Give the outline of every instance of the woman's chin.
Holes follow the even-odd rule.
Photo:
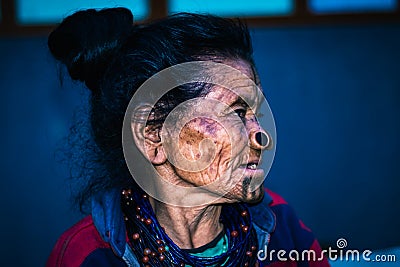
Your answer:
[[[254,191],[246,193],[243,197],[243,202],[250,203],[256,203],[260,201],[261,201],[262,197],[263,199],[264,192],[262,184],[261,186],[255,189]]]
[[[243,189],[239,191],[240,190],[234,190],[224,195],[218,202],[223,203],[236,203],[240,202],[247,203],[255,203],[259,202],[263,198],[264,192],[263,186],[261,183],[261,185],[252,191],[246,190],[245,192]]]

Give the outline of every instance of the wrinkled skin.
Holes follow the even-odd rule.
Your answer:
[[[254,112],[256,112],[262,96],[257,95],[256,88],[249,84],[245,77],[234,77],[230,74],[225,78],[230,80],[232,90],[227,89],[220,86],[215,86],[205,95],[205,101],[200,101],[199,108],[210,111],[210,116],[197,117],[188,122],[182,129],[179,135],[178,148],[172,153],[180,153],[186,159],[194,163],[209,152],[208,158],[214,159],[207,167],[200,171],[191,171],[191,166],[182,167],[170,165],[177,178],[181,180],[176,184],[187,186],[200,186],[209,185],[214,192],[224,196],[218,202],[235,202],[239,201],[252,202],[259,200],[263,194],[261,179],[265,178],[263,169],[251,170],[245,166],[250,162],[260,162],[262,151],[257,144],[249,140],[249,133],[260,130],[260,126],[257,121]],[[254,81],[255,76],[251,67],[245,61],[229,61],[224,63],[239,70]],[[186,114],[196,113],[196,107],[189,106],[184,110]],[[213,143],[201,149],[201,141],[208,139]],[[250,180],[257,179],[258,188],[250,187]],[[215,106],[215,101],[210,102],[206,99],[217,100],[221,105]],[[212,118],[211,113],[218,117],[219,122]],[[241,96],[246,97],[247,103],[242,100]],[[223,190],[230,188],[227,192]],[[224,75],[222,72],[217,75]]]

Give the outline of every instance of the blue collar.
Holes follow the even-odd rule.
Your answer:
[[[92,199],[92,210],[91,210],[93,222],[96,227],[102,238],[105,242],[109,243],[112,249],[117,256],[121,257],[124,255],[126,244],[126,236],[125,225],[121,208],[120,199],[121,195],[120,190],[114,189],[98,196]]]

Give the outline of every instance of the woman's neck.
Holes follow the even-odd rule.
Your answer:
[[[157,218],[160,224],[165,230],[166,234],[173,240],[176,245],[183,249],[188,249],[197,248],[206,244],[214,240],[223,229],[223,225],[219,221],[222,206],[218,205],[212,205],[200,207],[178,207],[169,205],[150,198],[150,202]]]

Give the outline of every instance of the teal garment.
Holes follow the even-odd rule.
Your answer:
[[[199,257],[214,257],[222,254],[227,252],[228,249],[227,242],[228,239],[225,232],[221,232],[214,240],[210,242],[210,243],[198,248],[194,249],[189,249],[185,251],[189,252],[192,255]],[[185,265],[188,266],[190,265]]]

